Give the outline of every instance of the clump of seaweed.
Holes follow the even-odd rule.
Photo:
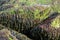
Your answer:
[[[37,40],[60,40],[60,32],[59,31],[60,29],[58,27],[57,29],[53,27],[50,25],[54,18],[55,18],[60,14],[58,13],[54,12],[56,13],[54,13],[47,18],[48,19],[43,20],[40,24],[35,27],[30,31],[31,35],[30,35],[32,39]]]

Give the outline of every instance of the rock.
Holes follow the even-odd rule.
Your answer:
[[[9,30],[7,29],[4,29],[0,30],[0,40],[11,40],[9,39],[14,40],[19,40],[17,38],[12,35],[11,34]]]
[[[38,26],[37,27],[32,29],[30,33],[31,33],[31,38],[35,40],[60,40],[60,28],[58,28],[56,29],[50,26],[47,27],[43,25],[41,26],[42,25]]]
[[[31,30],[29,29],[33,27],[33,23],[32,19],[26,18],[26,19],[19,16],[19,14],[11,14],[5,13],[1,13],[0,16],[0,24],[1,24],[5,26],[10,28],[19,32],[22,32],[26,30]]]
[[[11,40],[9,39],[14,40],[33,40],[31,39],[26,36],[27,35],[22,34],[10,29],[11,30],[9,30],[5,28],[1,30],[0,31],[0,40]]]
[[[0,24],[0,30],[6,28],[6,27]]]
[[[30,35],[32,39],[37,40],[60,40],[60,28],[56,28],[58,29],[52,27],[50,23],[51,23],[53,19],[57,17],[59,14],[57,13],[52,14],[50,17],[49,17],[41,22],[40,24],[33,28],[32,29],[30,32],[31,35]],[[54,16],[54,14],[55,14],[55,15]]]
[[[19,33],[13,30],[10,30],[12,35],[14,36],[19,40],[33,40],[29,38],[25,35],[21,33]]]

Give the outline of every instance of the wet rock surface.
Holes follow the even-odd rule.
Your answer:
[[[0,26],[1,26],[1,29],[3,29],[3,28],[7,28],[7,29],[9,28],[9,29],[15,30],[15,31],[12,31],[10,30],[10,34],[13,35],[17,40],[31,40],[32,39],[32,40],[55,40],[55,39],[58,40],[59,39],[59,36],[58,35],[60,35],[58,31],[59,31],[59,29],[55,29],[55,28],[51,27],[50,22],[56,17],[59,15],[58,13],[54,13],[50,15],[47,19],[44,20],[40,23],[38,25],[34,26],[33,21],[29,19],[24,19],[24,18],[22,18],[21,16],[19,16],[19,14],[8,14],[8,13],[2,13],[0,14],[0,23],[1,25]],[[18,32],[20,32],[19,34]],[[55,15],[55,14],[57,14]],[[18,31],[16,32],[16,31]],[[30,38],[32,38],[30,39]],[[58,37],[58,38],[57,37]],[[8,40],[8,39],[7,39]]]
[[[15,40],[19,40],[17,38],[12,35],[11,34],[9,30],[7,29],[4,29],[0,30],[0,40],[11,40],[9,39]]]
[[[0,40],[32,40],[29,38],[25,35],[12,30],[5,29],[1,29],[3,30],[0,30]]]
[[[54,28],[51,26],[51,23],[53,21],[53,19],[55,19],[58,15],[60,20],[60,13],[57,12],[52,12],[50,13],[50,10],[49,10],[48,14],[46,14],[48,17],[46,19],[42,20],[41,22],[40,19],[34,19],[34,16],[35,14],[34,14],[36,10],[36,13],[39,13],[38,15],[35,16],[38,16],[39,14],[41,14],[39,17],[42,16],[42,15],[45,16],[45,15],[43,15],[44,14],[45,9],[48,9],[48,7],[45,7],[40,5],[32,5],[32,6],[27,6],[25,2],[24,3],[23,2],[21,2],[19,0],[17,1],[17,0],[0,0],[0,40],[60,40],[60,28]],[[50,6],[49,6],[50,7]],[[38,9],[38,10],[37,10]],[[47,10],[46,11],[47,11]],[[56,22],[57,23],[57,22]],[[60,25],[59,26],[60,26]]]

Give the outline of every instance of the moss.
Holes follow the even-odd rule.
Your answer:
[[[59,17],[60,16],[56,17],[57,18],[52,21],[54,22],[51,22],[51,26],[55,28],[59,28],[60,26],[60,18]]]
[[[9,40],[14,40],[11,38],[9,38]]]

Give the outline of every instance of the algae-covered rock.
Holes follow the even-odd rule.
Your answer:
[[[9,30],[7,29],[3,29],[1,30],[0,31],[0,40],[19,40],[17,38],[12,35],[11,34]]]
[[[0,24],[0,30],[5,28],[6,27]]]
[[[55,28],[51,26],[51,23],[53,20],[54,19],[60,14],[57,13],[53,13],[55,14],[50,15],[50,17],[49,17],[45,20],[41,22],[38,26],[34,27],[30,32],[31,34],[31,38],[35,40],[60,40],[60,26],[59,28]]]
[[[60,40],[60,32],[57,31],[60,31],[60,28],[56,29],[52,27],[51,26],[47,28],[48,27],[43,26],[42,29],[40,25],[39,27],[37,27],[31,30],[31,35],[32,39],[37,40]]]
[[[0,31],[0,40],[32,40],[29,38],[25,35],[17,32],[13,30],[3,29],[1,30]]]
[[[13,30],[10,30],[12,35],[14,36],[19,40],[33,40],[29,38],[25,35],[21,33],[19,33]]]
[[[40,21],[39,19],[36,19],[37,21],[34,20],[35,18],[34,18],[34,14],[36,13],[34,11],[38,9],[39,10],[38,16],[40,14],[40,9],[42,11],[46,9],[46,7],[43,7],[43,6],[37,5],[36,7],[34,4],[33,6],[28,6],[23,4],[21,4],[20,0],[17,1],[17,0],[2,0],[0,1],[1,2],[1,6],[0,6],[0,24],[1,24],[14,30],[18,31],[19,32],[25,33],[27,31],[29,32],[28,30],[30,30],[31,28],[38,24]],[[21,5],[24,5],[24,6],[21,6]],[[37,13],[38,11],[36,11]],[[21,0],[22,1],[22,0]],[[35,15],[36,16],[36,15]],[[39,17],[38,17],[39,18]],[[37,21],[38,21],[38,22]]]
[[[27,30],[31,30],[29,29],[34,26],[32,25],[34,24],[32,20],[33,19],[26,18],[26,19],[20,16],[18,15],[20,14],[11,14],[5,13],[1,13],[0,16],[0,24],[1,24],[7,27],[17,31],[20,32]]]

